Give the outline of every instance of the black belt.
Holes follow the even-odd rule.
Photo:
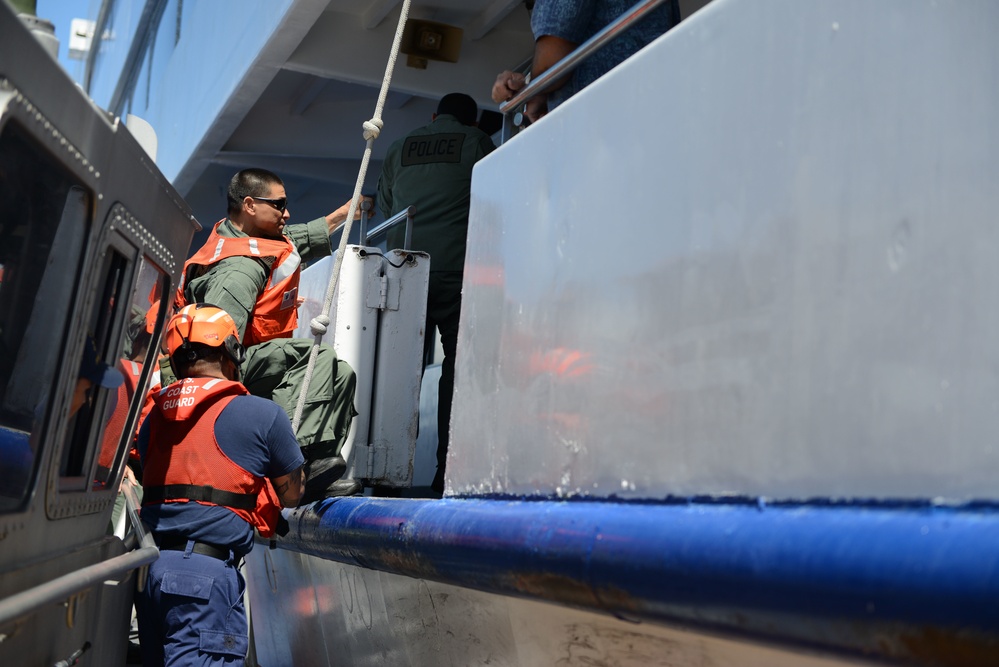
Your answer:
[[[149,486],[143,489],[143,504],[160,503],[169,500],[187,500],[209,502],[216,505],[237,509],[252,510],[256,507],[257,494],[228,492],[208,486],[175,484],[177,485]]]
[[[233,553],[230,549],[209,543],[195,541],[191,552],[212,557],[224,561],[229,561]],[[187,538],[171,536],[166,536],[155,539],[160,550],[175,551],[186,551],[189,540]],[[239,562],[239,556],[235,556],[234,561]]]

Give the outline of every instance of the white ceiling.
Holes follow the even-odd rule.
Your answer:
[[[364,145],[360,124],[372,116],[402,5],[399,0],[332,0],[276,72],[261,70],[260,76],[273,76],[263,93],[251,101],[235,95],[228,111],[241,119],[216,150],[210,150],[202,173],[186,196],[198,217],[207,227],[223,214],[222,189],[234,171],[252,165],[274,170],[286,181],[292,203],[293,222],[302,222],[328,212],[348,198],[353,189]],[[482,108],[496,109],[489,96],[495,73],[518,65],[530,56],[534,46],[527,12],[521,0],[413,0],[409,17],[445,23],[464,30],[458,63],[430,62],[425,70],[407,67],[405,55],[399,58],[383,114],[385,128],[374,147],[365,190],[373,192],[384,153],[393,140],[430,121],[440,97],[450,92],[464,92],[476,98]]]
[[[225,113],[238,120],[222,135],[214,138],[204,155],[204,168],[186,195],[199,220],[208,227],[224,213],[224,189],[230,176],[241,167],[258,166],[273,170],[285,179],[292,204],[292,222],[303,222],[331,211],[351,195],[364,147],[360,124],[372,116],[402,5],[400,0],[330,0],[324,11],[300,32],[304,35],[279,67],[261,67],[258,77],[271,81],[260,95],[234,95]],[[482,109],[496,110],[489,96],[496,73],[516,67],[531,57],[534,42],[523,0],[413,0],[409,17],[445,23],[464,30],[458,63],[430,61],[425,70],[406,66],[406,56],[399,57],[383,114],[385,128],[374,146],[364,192],[374,192],[382,158],[391,142],[429,121],[440,97],[451,92],[464,92],[476,99]],[[681,0],[685,15],[708,0]]]

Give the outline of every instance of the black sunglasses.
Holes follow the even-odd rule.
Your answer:
[[[273,199],[260,197],[251,196],[252,199],[266,202],[271,205],[277,210],[282,213],[284,213],[287,207],[287,198],[285,197],[277,199]]]

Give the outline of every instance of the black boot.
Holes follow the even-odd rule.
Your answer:
[[[327,485],[314,483],[310,485],[307,479],[306,485],[301,504],[310,504],[326,498],[359,495],[363,492],[363,485],[359,482],[353,479],[348,478],[337,480]]]
[[[360,495],[363,490],[363,486],[357,481],[353,479],[348,478],[341,479],[333,483],[326,491],[325,497],[338,497]]]
[[[319,457],[315,456],[316,452],[311,447],[302,449],[306,457],[305,470],[306,481],[302,504],[312,503],[327,497],[328,492],[343,475],[346,471],[346,461],[340,456]]]

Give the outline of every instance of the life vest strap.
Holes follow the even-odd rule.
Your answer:
[[[205,502],[234,509],[253,510],[256,506],[256,494],[235,493],[218,489],[211,486],[175,484],[143,488],[143,505],[159,503],[171,500],[185,500]]]

